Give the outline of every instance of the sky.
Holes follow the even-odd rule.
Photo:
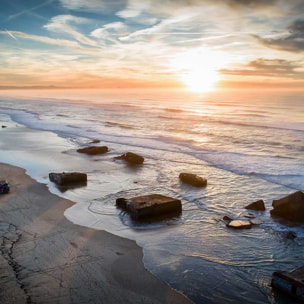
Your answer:
[[[111,0],[0,0],[0,88],[42,88],[47,87],[66,88],[144,88],[184,87],[194,90],[208,91],[216,87],[229,88],[304,88],[304,0]]]

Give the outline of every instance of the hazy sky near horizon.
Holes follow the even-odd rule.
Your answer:
[[[244,82],[254,83],[304,86],[304,0],[174,0],[25,0],[0,0],[0,86],[43,86],[76,87],[147,87],[188,85],[199,86],[202,82],[211,83],[219,82],[234,83]]]

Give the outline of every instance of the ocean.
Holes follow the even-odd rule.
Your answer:
[[[51,192],[77,203],[65,211],[65,215],[72,223],[107,231],[117,235],[135,240],[143,249],[146,268],[197,303],[296,303],[296,301],[272,290],[270,282],[272,272],[279,269],[290,270],[304,263],[304,225],[273,219],[270,215],[272,201],[304,188],[304,91],[255,91],[243,90],[195,94],[180,90],[55,90],[0,92],[0,123],[7,128],[0,128],[0,161],[27,169],[27,174],[39,182],[47,184]],[[157,193],[181,199],[183,211],[180,216],[167,219],[136,222],[126,213],[115,206],[117,197],[129,197]],[[88,174],[87,186],[62,191],[49,181],[48,173],[64,171],[80,171]],[[226,215],[243,219],[247,216],[255,216],[263,222],[247,230],[235,230],[227,228],[222,218]],[[76,153],[76,149],[89,145],[90,141],[98,139],[110,149],[105,155],[92,156]],[[209,180],[206,188],[195,188],[181,183],[178,177],[181,172],[195,173]],[[146,160],[142,166],[131,167],[122,161],[113,158],[129,151],[142,155]],[[264,199],[266,211],[253,212],[246,210],[243,206],[260,199]],[[288,238],[290,231],[296,235],[295,239]]]

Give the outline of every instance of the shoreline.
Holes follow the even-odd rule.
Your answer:
[[[75,203],[50,193],[46,185],[38,183],[26,174],[24,169],[6,164],[0,162],[0,179],[6,179],[10,185],[10,193],[0,196],[0,230],[2,243],[0,249],[1,284],[0,295],[1,303],[139,303],[192,303],[189,299],[156,277],[145,268],[143,262],[143,250],[134,241],[116,236],[107,232],[75,225],[65,218],[64,211]]]

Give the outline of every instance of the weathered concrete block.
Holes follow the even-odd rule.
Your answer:
[[[134,198],[126,199],[121,198],[117,199],[116,203],[118,206],[127,210],[130,212],[132,218],[137,219],[151,217],[167,213],[180,212],[182,209],[182,205],[180,200],[158,194],[153,194],[151,195],[139,196]]]
[[[289,294],[294,297],[300,299],[298,300],[304,301],[304,265],[301,266],[291,271],[275,271],[272,275],[272,277],[271,286]]]
[[[194,174],[188,173],[180,173],[179,177],[181,181],[187,184],[189,184],[196,187],[205,187],[207,184],[207,179],[201,177]]]
[[[273,205],[274,209],[270,211],[271,215],[274,216],[278,216],[291,221],[304,221],[304,193],[300,191],[297,191],[287,196],[277,200],[273,200],[272,207]]]
[[[89,147],[81,148],[77,150],[77,152],[82,153],[84,153],[90,155],[94,155],[103,154],[109,151],[107,146],[91,146]]]
[[[49,179],[59,185],[66,185],[76,183],[82,183],[87,182],[87,174],[83,173],[75,172],[66,173],[64,172],[62,173],[50,173],[49,175]]]

